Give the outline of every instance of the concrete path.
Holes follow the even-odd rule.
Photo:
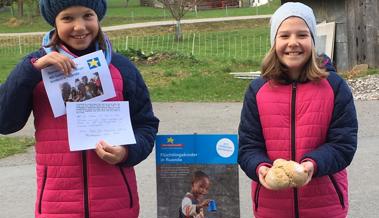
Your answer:
[[[377,125],[379,118],[379,101],[357,101],[356,105],[359,119],[359,148],[352,164],[349,168],[350,204],[349,218],[375,218],[379,212],[377,204],[379,200],[379,186],[377,182],[379,178],[379,164],[378,160],[379,152],[379,129]],[[154,103],[155,114],[161,119],[159,134],[207,133],[237,133],[237,129],[242,103]],[[33,218],[35,191],[35,173],[33,152],[31,148],[27,153],[13,156],[0,160],[0,218]],[[140,218],[156,218],[156,195],[155,156],[154,151],[146,160],[136,167],[139,188],[141,208]],[[252,213],[250,193],[250,181],[240,170],[240,196],[241,218],[252,217]],[[26,127],[16,135],[28,135],[33,134],[33,128],[31,120]]]
[[[104,27],[102,27],[102,30],[106,32],[113,31],[128,29],[137,28],[151,27],[156,26],[160,26],[175,25],[177,21],[173,20],[170,20],[166,21],[158,21],[152,22],[136,23],[120,25]],[[252,16],[239,16],[223,17],[215,18],[193,19],[187,19],[181,20],[182,25],[183,24],[201,23],[212,22],[222,22],[226,21],[243,20],[269,18],[272,16],[270,15],[256,15]],[[0,33],[0,37],[17,36],[23,36],[42,35],[46,33],[47,32],[29,32],[25,33]]]

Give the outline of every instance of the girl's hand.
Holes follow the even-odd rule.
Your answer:
[[[76,68],[76,66],[73,60],[68,57],[61,54],[57,52],[52,52],[36,60],[33,64],[33,66],[39,70],[40,70],[47,67],[52,65],[56,67],[63,72],[66,76],[70,74],[72,70]]]
[[[305,161],[301,163],[301,164],[308,173],[308,176],[306,182],[302,185],[304,186],[310,182],[313,176],[314,172],[314,166],[312,162],[310,161]]]
[[[199,206],[203,208],[203,207],[207,207],[208,206],[211,199],[206,199],[202,201]]]
[[[260,166],[258,170],[258,174],[260,183],[262,185],[266,188],[270,190],[274,190],[266,183],[265,178],[266,176],[268,171],[270,168],[266,166]]]
[[[128,152],[128,151],[127,147],[123,146],[112,146],[104,141],[102,139],[96,146],[96,152],[99,157],[103,160],[110,164],[114,165],[119,163],[127,158]]]
[[[204,211],[203,210],[201,211],[200,212],[197,216],[199,218],[205,218]]]
[[[201,213],[203,208],[208,206],[209,203],[211,199],[206,199],[200,202],[200,203],[196,205],[196,211],[198,214]]]

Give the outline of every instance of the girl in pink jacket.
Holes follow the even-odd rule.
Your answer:
[[[271,49],[263,60],[261,77],[253,81],[247,90],[244,101],[239,128],[239,153],[238,162],[244,171],[252,180],[252,191],[253,211],[256,218],[346,218],[348,211],[348,185],[346,168],[352,161],[357,145],[357,131],[358,127],[355,108],[352,95],[345,81],[337,75],[329,59],[325,56],[320,57],[315,54],[316,21],[312,9],[301,3],[285,3],[274,13],[271,19]],[[292,160],[300,163],[305,170],[307,176],[305,182],[301,185],[283,188],[278,190],[267,183],[265,178],[273,162],[278,159]]]
[[[125,57],[114,52],[106,35],[101,31],[100,22],[106,13],[107,5],[106,0],[40,0],[41,14],[54,29],[46,34],[43,40],[43,48],[26,56],[15,68],[10,74],[5,83],[0,85],[0,134],[6,134],[18,131],[23,127],[32,111],[34,116],[35,134],[36,167],[37,189],[35,207],[35,218],[137,218],[139,214],[139,201],[135,171],[133,167],[145,159],[152,151],[159,121],[154,115],[148,91],[140,73],[132,63]],[[57,67],[67,75],[75,68],[73,58],[97,51],[101,50],[104,54],[110,72],[116,95],[109,101],[129,101],[130,116],[136,143],[119,146],[113,146],[102,140],[98,142],[95,150],[75,151],[70,151],[69,146],[66,116],[54,117],[41,76],[41,69],[52,65]]]

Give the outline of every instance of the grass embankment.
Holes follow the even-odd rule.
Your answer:
[[[20,61],[23,56],[24,55],[20,55],[6,56],[0,55],[0,84],[4,82],[8,75],[16,65]]]
[[[33,145],[34,145],[34,140],[33,138],[21,137],[0,137],[0,159],[8,156],[23,152],[29,147]]]
[[[108,9],[107,14],[102,23],[102,27],[117,25],[152,21],[173,20],[168,10],[160,8],[142,7],[139,4],[139,0],[129,0],[129,7],[125,7],[125,0],[108,0]],[[52,28],[43,20],[43,19],[40,15],[36,15],[37,8],[36,10],[35,5],[31,13],[28,6],[29,5],[25,4],[25,13],[24,17],[12,16],[12,9],[15,15],[17,12],[17,5],[14,4],[13,9],[7,8],[0,11],[0,33],[38,32],[42,31],[46,31]],[[280,4],[280,0],[275,0],[269,4],[254,8],[249,7],[235,8],[226,8],[207,10],[200,10],[196,13],[193,11],[188,12],[183,19],[193,19],[208,18],[230,16],[243,16],[263,14],[272,14]],[[243,1],[246,6],[248,1]]]
[[[155,53],[151,58],[157,61],[137,61],[135,64],[142,74],[149,88],[151,96],[153,101],[173,101],[191,101],[214,102],[237,101],[242,101],[243,94],[249,81],[235,79],[228,73],[233,72],[254,71],[259,69],[259,63],[249,60],[238,60],[233,58],[229,59],[203,58],[197,58],[193,56],[185,55],[178,53]],[[15,65],[20,59],[20,57],[0,57],[0,63],[5,63],[0,70],[0,83],[4,82],[9,72],[13,69]]]
[[[258,21],[249,21],[224,23],[213,23],[194,25],[184,25],[183,32],[187,33],[191,31],[213,34],[212,30],[218,32],[220,51],[221,54],[221,47],[227,47],[228,43],[222,44],[220,39],[225,35],[232,35],[245,34],[246,38],[238,44],[237,49],[244,48],[243,52],[231,50],[231,57],[225,57],[212,56],[208,46],[213,43],[213,51],[214,53],[217,37],[210,37],[207,41],[207,47],[203,47],[203,40],[200,47],[196,47],[195,56],[180,51],[171,51],[170,55],[159,56],[160,52],[155,58],[158,60],[154,62],[136,62],[137,66],[143,75],[149,88],[153,101],[204,101],[211,102],[242,101],[244,91],[249,81],[235,79],[228,73],[233,72],[242,72],[259,70],[261,57],[253,57],[259,47],[258,45],[248,44],[243,44],[247,41],[249,35],[253,36],[260,35],[264,38],[268,38],[268,20],[262,20]],[[21,59],[22,55],[1,55],[0,62],[2,66],[0,69],[0,83],[4,82],[8,74]],[[162,34],[173,33],[169,27],[156,27],[153,32],[151,28],[128,30],[121,32],[111,33],[112,38],[118,35],[147,35],[152,34],[157,35]],[[250,55],[246,55],[246,51],[250,51]],[[182,42],[183,45],[187,45],[187,42]]]
[[[159,52],[152,55],[147,61],[135,61],[135,63],[143,75],[149,88],[153,101],[242,101],[243,93],[249,81],[233,79],[228,73],[234,71],[246,71],[257,69],[259,64],[247,58],[242,59],[230,58],[217,58],[209,56],[197,57],[179,52],[163,53]],[[183,33],[193,32],[241,31],[245,32],[252,29],[256,24],[250,21],[245,21],[241,22],[190,25],[183,25]],[[16,138],[0,137],[0,158],[22,152],[29,146],[33,144],[33,139]],[[153,27],[155,28],[136,29],[110,33],[111,37],[126,36],[139,36],[169,34],[173,34],[174,29],[171,27]],[[0,83],[3,83],[11,71],[24,55],[18,54],[8,54],[3,50],[4,54],[0,55]],[[196,49],[196,53],[202,54],[206,53],[207,48],[200,47]],[[29,31],[40,31],[42,23],[37,25],[39,29],[34,29],[30,27]],[[10,42],[2,42],[11,48],[13,46]],[[183,46],[188,43],[182,42]],[[34,45],[31,41],[30,46]],[[208,40],[207,43],[213,43]]]
[[[246,71],[253,68],[258,69],[259,63],[248,60],[243,61],[234,59],[198,59],[192,56],[186,56],[177,54],[166,56],[159,53],[156,56],[164,56],[157,62],[152,64],[148,61],[144,62],[137,62],[138,67],[142,73],[149,88],[153,101],[164,102],[186,101],[199,102],[215,102],[242,101],[244,92],[251,80],[241,80],[233,78],[229,73],[233,71],[236,72]],[[156,58],[153,55],[152,59]]]

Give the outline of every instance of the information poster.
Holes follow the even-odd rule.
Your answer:
[[[157,136],[156,144],[157,190],[157,218],[173,218],[180,217],[186,197],[193,191],[194,183],[194,177],[200,173],[207,176],[209,181],[208,191],[197,203],[206,200],[210,200],[207,206],[203,208],[203,215],[207,218],[240,218],[239,199],[238,166],[237,163],[238,150],[237,135],[208,135],[193,134],[189,135],[161,135]],[[196,204],[196,200],[192,195],[192,202]]]
[[[42,75],[43,81],[54,116],[57,117],[66,114],[66,104],[69,102],[83,102],[85,101],[98,102],[112,98],[116,95],[110,72],[104,55],[102,51],[98,51],[73,59],[77,67],[69,75],[65,75],[64,73],[52,66],[42,69]]]

